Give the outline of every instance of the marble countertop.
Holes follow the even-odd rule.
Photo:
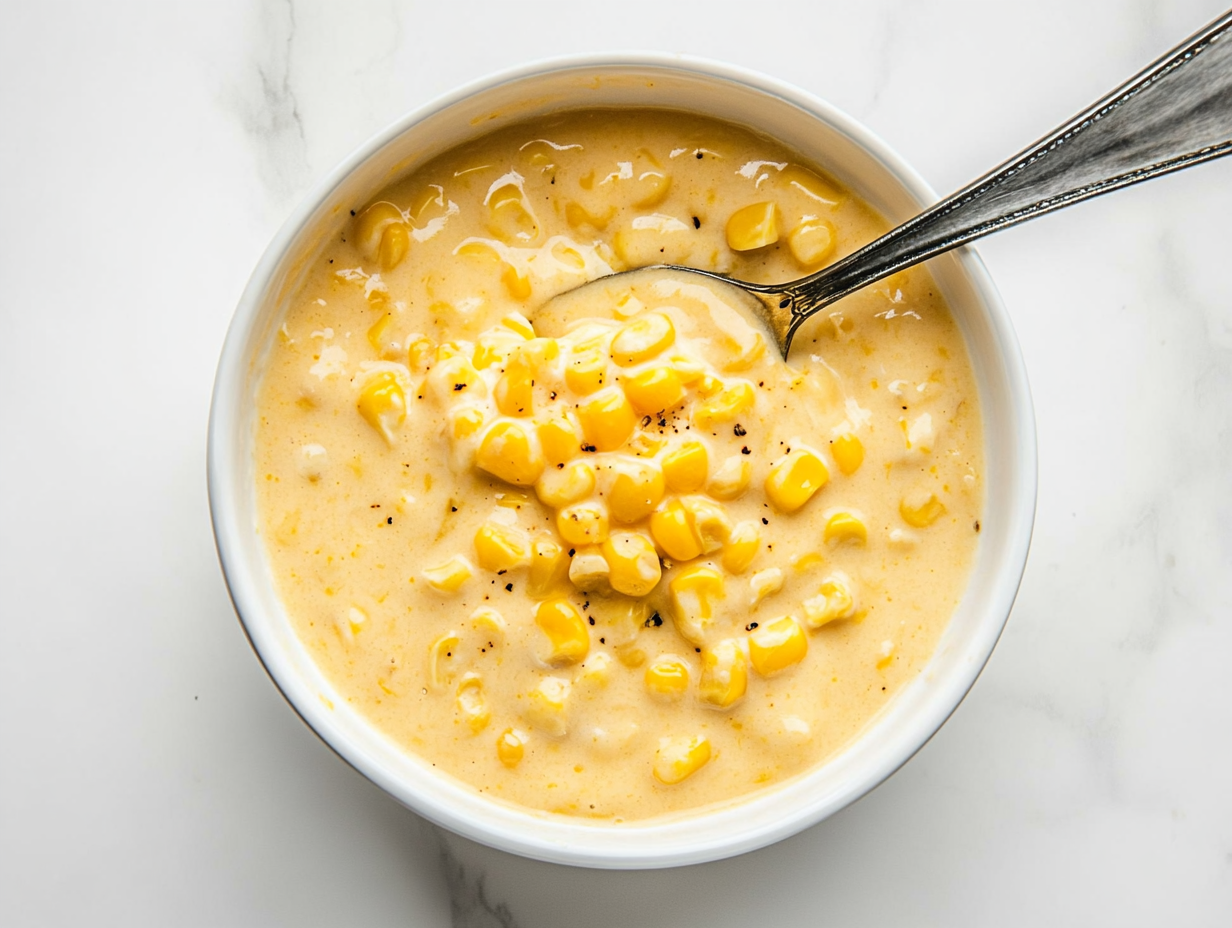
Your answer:
[[[780,3],[310,3],[7,4],[0,42],[0,168],[7,214],[0,236],[0,629],[0,923],[7,925],[404,925],[479,928],[606,926],[1232,925],[1232,273],[1232,158],[1074,208],[987,240],[979,248],[1014,317],[1031,374],[1038,417],[1041,485],[1034,545],[1018,604],[987,670],[950,722],[902,771],[859,803],[793,839],[737,859],[680,870],[622,873],[573,870],[511,857],[438,832],[386,797],[322,746],[286,707],[251,652],[231,609],[214,554],[205,489],[205,424],[215,363],[236,299],[265,244],[304,190],[353,147],[405,111],[489,71],[564,52],[642,48],[709,56],[773,73],[831,101],[885,137],[941,192],[957,187],[1072,114],[1222,11],[1222,0],[1045,0],[1031,5],[953,0]]]

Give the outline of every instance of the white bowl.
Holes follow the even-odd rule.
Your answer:
[[[1003,630],[1025,567],[1035,507],[1036,455],[1033,414],[1025,370],[1008,315],[980,260],[969,247],[932,260],[929,266],[967,339],[984,415],[986,504],[973,578],[930,663],[843,753],[816,769],[739,802],[662,822],[611,826],[537,813],[492,801],[404,752],[353,710],[325,678],[296,635],[275,589],[258,525],[254,464],[256,392],[275,331],[310,259],[349,220],[349,209],[438,154],[503,125],[566,109],[601,106],[652,106],[695,111],[754,128],[811,157],[897,224],[937,199],[932,190],[902,159],[865,128],[821,100],[782,82],[721,63],[662,55],[635,54],[557,59],[494,75],[410,113],[363,145],[316,186],[272,239],[239,303],[220,358],[209,425],[209,492],[217,546],[232,599],[253,647],[277,686],[306,723],[346,761],[406,806],[438,825],[495,848],[551,862],[606,868],[644,868],[691,864],[735,855],[785,838],[829,816],[872,789],[908,760],[941,726],[972,686]]]

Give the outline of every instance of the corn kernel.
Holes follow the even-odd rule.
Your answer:
[[[778,183],[805,195],[819,204],[830,207],[837,206],[845,199],[845,195],[832,183],[813,172],[799,165],[792,164],[779,173],[777,179]]]
[[[468,620],[472,628],[482,634],[498,639],[503,639],[506,632],[506,623],[502,615],[495,609],[485,606],[480,606],[473,611]]]
[[[818,595],[805,600],[803,604],[806,624],[811,628],[816,629],[833,622],[852,618],[855,613],[855,601],[850,580],[844,574],[835,574],[823,580]]]
[[[687,690],[689,681],[689,666],[681,659],[674,657],[661,657],[646,668],[644,675],[644,681],[646,688],[652,696],[668,700],[677,700],[683,696]]]
[[[427,377],[428,388],[435,399],[442,403],[450,403],[460,400],[474,400],[487,396],[487,386],[470,360],[460,354],[440,358],[441,350],[447,346],[441,346],[438,350],[438,360]]]
[[[849,476],[858,470],[864,460],[864,446],[858,437],[850,433],[845,433],[832,441],[831,451],[839,470],[845,475]]]
[[[817,267],[834,253],[837,243],[837,237],[833,224],[825,220],[813,218],[808,218],[795,227],[788,236],[788,246],[795,260],[803,267],[808,268]]]
[[[722,575],[714,568],[703,564],[682,571],[669,582],[669,588],[672,616],[678,632],[688,641],[696,645],[704,644],[705,633],[715,616],[714,602],[725,594]]]
[[[749,580],[751,594],[750,605],[755,606],[767,597],[781,591],[784,582],[782,570],[776,566],[755,573]]]
[[[665,482],[663,474],[659,467],[651,462],[628,460],[620,463],[618,472],[608,493],[608,507],[613,520],[622,523],[633,523],[646,518],[662,500],[665,490]]]
[[[747,205],[733,213],[726,224],[726,239],[729,247],[735,251],[751,251],[770,245],[778,241],[779,236],[776,204],[771,200]]]
[[[638,198],[633,201],[634,207],[641,209],[648,209],[659,205],[667,196],[671,186],[671,177],[658,171],[646,171],[637,178],[637,185],[639,189]]]
[[[731,535],[732,524],[722,506],[704,496],[688,496],[681,499],[681,503],[688,511],[692,517],[695,536],[700,544],[702,555],[709,555],[721,549],[728,541]]]
[[[529,539],[525,531],[512,526],[503,525],[493,522],[486,522],[476,533],[474,540],[478,564],[481,568],[494,572],[502,572],[528,566],[531,559],[531,548]]]
[[[591,545],[585,547],[577,548],[568,565],[568,579],[578,590],[585,591],[607,592],[611,589],[609,580],[611,571],[599,545]]]
[[[622,533],[613,535],[603,543],[602,552],[610,570],[609,583],[616,592],[635,597],[646,596],[658,583],[661,576],[661,567],[654,545],[649,538],[639,533]]]
[[[400,344],[395,337],[393,312],[383,312],[377,320],[367,331],[367,339],[380,357],[392,360],[396,358],[400,349]]]
[[[536,539],[532,546],[531,563],[528,578],[528,592],[531,597],[539,599],[558,594],[567,588],[570,560],[564,548],[550,537]]]
[[[561,468],[546,468],[535,485],[536,494],[542,503],[556,510],[588,497],[594,489],[596,481],[594,469],[588,461],[575,461]]]
[[[567,706],[572,683],[567,679],[551,676],[544,678],[528,696],[527,716],[534,726],[545,733],[559,738],[568,734]]]
[[[515,184],[509,183],[489,192],[485,202],[489,211],[487,226],[491,233],[507,244],[525,245],[535,240],[539,233],[539,227],[534,215],[525,205],[522,192]]]
[[[830,516],[824,530],[824,540],[828,543],[851,543],[863,545],[867,543],[867,531],[864,521],[857,515],[849,511],[839,511]]]
[[[636,411],[643,415],[650,415],[662,412],[675,407],[684,399],[685,389],[678,374],[673,368],[665,366],[654,366],[622,381],[622,385],[628,398]]]
[[[674,561],[686,561],[698,557],[702,552],[700,540],[697,536],[692,515],[679,500],[673,499],[656,509],[650,519],[651,534],[659,548]]]
[[[475,434],[483,427],[485,418],[482,410],[473,406],[455,410],[452,415],[452,433],[454,440],[463,440]]]
[[[523,314],[515,311],[504,316],[501,320],[501,325],[527,340],[535,339],[536,335],[533,325]]]
[[[353,225],[353,241],[358,251],[365,260],[371,261],[379,259],[382,241],[386,230],[395,225],[402,225],[405,231],[403,214],[397,206],[387,201],[379,201],[362,210],[355,218]]]
[[[705,486],[708,474],[708,454],[705,446],[700,442],[693,441],[684,444],[664,457],[662,465],[666,486],[673,491],[681,493],[693,493]]]
[[[762,625],[749,636],[749,657],[754,668],[761,676],[772,676],[803,660],[808,651],[808,639],[798,622],[791,616],[783,616]]]
[[[456,592],[464,582],[472,576],[473,571],[467,559],[460,555],[456,555],[452,558],[436,567],[427,568],[421,571],[422,575],[432,587],[443,592]]]
[[[718,425],[734,421],[742,414],[753,408],[755,398],[752,386],[744,381],[735,381],[722,387],[715,393],[701,402],[693,412],[693,422],[699,429],[710,430]]]
[[[578,407],[578,416],[586,440],[599,451],[613,451],[621,447],[632,434],[636,424],[636,416],[623,391],[618,387],[610,387],[597,393],[589,400]]]
[[[703,702],[717,708],[727,708],[735,704],[746,693],[748,659],[739,642],[732,639],[724,639],[717,643],[714,648],[704,649],[701,656],[702,669],[699,684],[699,696]]]
[[[566,542],[576,545],[600,544],[609,537],[609,521],[606,509],[599,503],[591,502],[573,505],[563,508],[557,513],[556,522],[557,531]]]
[[[381,434],[390,445],[394,444],[395,433],[405,420],[406,414],[406,405],[404,393],[395,376],[389,372],[381,372],[372,378],[361,391],[357,405],[360,415],[375,429]]]
[[[934,494],[927,491],[920,491],[904,497],[900,502],[899,511],[905,522],[916,528],[925,528],[934,523],[946,510],[945,506]]]
[[[446,662],[452,657],[452,653],[459,643],[460,637],[456,631],[449,631],[435,639],[429,647],[428,654],[429,667],[428,672],[429,683],[435,688],[439,688],[452,679],[452,674]]]
[[[478,336],[477,343],[472,362],[474,367],[480,370],[498,364],[503,364],[517,348],[525,345],[525,341],[517,333],[504,328],[498,327],[484,331]]]
[[[624,324],[612,339],[611,346],[611,358],[617,365],[625,367],[649,360],[670,346],[675,340],[675,330],[670,318],[661,313],[652,312],[637,317]]]
[[[707,483],[707,493],[716,499],[723,500],[733,500],[741,496],[746,491],[751,479],[752,469],[747,455],[740,454],[727,457]]]
[[[483,470],[507,482],[518,485],[530,485],[535,483],[543,472],[545,464],[539,449],[521,425],[506,421],[494,423],[485,433],[476,454],[476,464]]]
[[[674,785],[681,782],[701,769],[711,759],[711,745],[707,738],[700,736],[689,737],[679,736],[661,738],[652,769],[654,777],[665,785]]]
[[[806,449],[796,448],[773,465],[765,483],[765,491],[771,502],[780,512],[789,513],[797,511],[819,490],[828,482],[829,476],[826,466],[816,454]]]
[[[544,662],[555,665],[572,664],[585,658],[589,650],[589,636],[587,624],[577,609],[568,600],[559,598],[542,602],[536,609],[535,623],[547,637],[550,649],[543,658]]]
[[[513,728],[508,728],[497,738],[496,750],[499,761],[506,767],[511,769],[517,767],[523,758],[527,738],[526,734]]]
[[[567,462],[580,452],[581,437],[576,427],[568,417],[559,416],[538,424],[537,432],[546,463],[557,464]]]
[[[583,225],[592,225],[596,230],[603,231],[616,213],[615,205],[609,205],[608,209],[602,213],[590,211],[576,202],[570,200],[565,207],[565,217],[570,226],[576,227]]]
[[[511,264],[506,263],[500,278],[508,293],[513,299],[521,301],[525,300],[531,295],[532,289],[529,277],[520,269]]]
[[[468,672],[459,684],[456,701],[458,710],[463,719],[474,734],[477,734],[490,723],[491,714],[483,690],[482,679],[478,673]]]
[[[891,640],[887,639],[882,642],[878,650],[878,654],[879,658],[876,663],[876,667],[880,670],[883,670],[893,662],[895,653],[895,643]]]
[[[410,243],[409,231],[406,225],[402,223],[393,223],[388,226],[382,235],[378,251],[378,260],[382,270],[389,271],[396,267],[405,257],[409,249]]]
[[[720,559],[724,569],[733,574],[741,574],[749,568],[760,547],[760,529],[756,521],[748,520],[735,525]]]
[[[533,412],[533,395],[534,373],[531,365],[522,351],[514,351],[505,364],[504,372],[497,382],[493,392],[498,409],[506,416],[530,416]]]
[[[588,395],[602,387],[605,381],[607,369],[607,358],[600,348],[591,347],[583,349],[575,347],[565,368],[565,381],[570,390],[581,395]]]
[[[413,334],[407,338],[407,355],[409,369],[413,372],[423,374],[435,358],[436,347],[432,340],[425,336],[417,334]]]

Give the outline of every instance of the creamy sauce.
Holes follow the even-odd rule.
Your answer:
[[[320,257],[290,306],[259,394],[258,490],[269,559],[297,632],[342,696],[405,750],[489,796],[539,810],[617,822],[670,814],[738,798],[807,770],[842,750],[928,661],[964,589],[978,539],[983,458],[978,400],[962,337],[926,271],[915,268],[847,299],[798,333],[787,365],[721,286],[667,273],[610,282],[543,309],[549,297],[614,270],[674,262],[758,281],[789,280],[841,257],[886,230],[875,212],[777,143],[724,124],[679,114],[600,111],[507,129],[441,158],[378,194]]]

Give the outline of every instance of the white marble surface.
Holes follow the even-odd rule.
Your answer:
[[[862,802],[794,839],[739,859],[682,870],[624,874],[571,870],[519,860],[435,832],[348,769],[299,723],[264,676],[232,615],[211,544],[204,480],[205,421],[214,366],[231,310],[263,246],[304,189],[357,143],[406,110],[485,72],[560,52],[648,48],[721,58],[791,79],[870,124],[945,192],[1030,141],[1220,12],[1221,0],[1044,0],[1028,4],[893,0],[793,3],[292,3],[6,3],[0,35],[0,323],[0,921],[3,925],[451,925],[458,928],[668,925],[1232,925],[1232,226],[1232,158],[1083,206],[989,240],[980,248],[1015,317],[1033,381],[1039,421],[1041,488],[1035,543],[1019,603],[988,669],[950,723],[907,767]]]

